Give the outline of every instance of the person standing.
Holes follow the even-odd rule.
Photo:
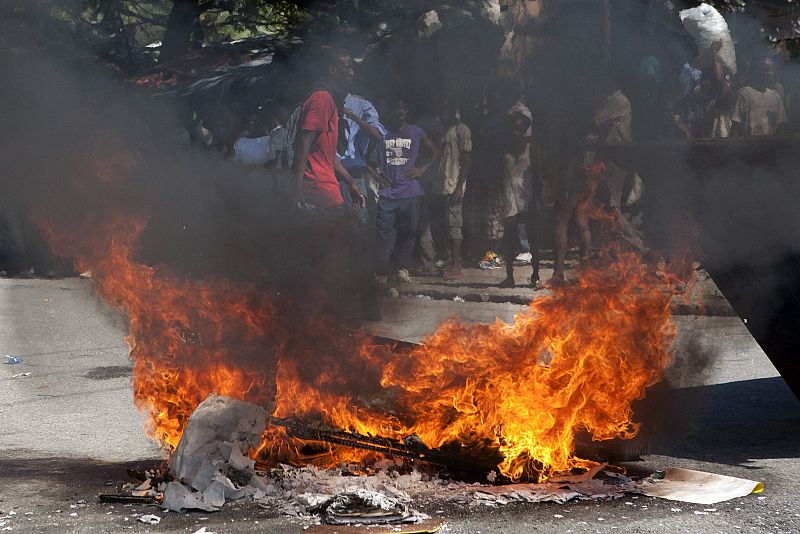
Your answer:
[[[609,145],[632,142],[632,111],[630,101],[618,86],[608,78],[605,82],[608,89],[606,98],[595,112],[593,117],[596,136],[601,143]],[[609,197],[608,204],[609,208],[619,211],[622,204],[622,192],[627,172],[605,155],[599,154],[597,159],[604,162],[607,171],[606,176],[606,182]]]
[[[421,128],[407,122],[408,109],[403,99],[397,99],[392,102],[386,122],[387,134],[384,142],[386,153],[387,178],[392,185],[380,188],[377,213],[377,274],[384,277],[394,269],[399,281],[410,281],[409,269],[417,235],[420,211],[420,200],[424,193],[419,179],[434,162],[438,155],[438,150]],[[420,153],[423,146],[429,154],[425,164],[418,164]]]
[[[367,159],[371,150],[376,146],[381,151],[386,129],[380,122],[379,115],[373,104],[368,100],[360,96],[348,94],[344,102],[344,143],[340,143],[344,150],[340,155],[342,164],[352,177],[357,188],[366,198],[366,208],[358,211],[359,221],[366,226],[374,227],[377,200],[373,191],[369,185],[372,173],[368,167]],[[349,195],[348,188],[343,186],[342,192],[346,199]],[[366,224],[371,221],[371,225]]]
[[[336,101],[344,101],[336,98],[334,94],[345,94],[353,78],[353,60],[347,53],[333,53],[329,61],[327,76],[306,98],[301,106],[297,127],[292,172],[294,185],[293,197],[294,203],[306,203],[325,208],[344,205],[344,201],[336,175],[342,176],[353,198],[353,203],[364,207],[366,198],[359,191],[350,175],[338,159],[336,151],[339,138],[339,115]]]
[[[517,110],[510,116],[511,128],[511,137],[504,154],[503,167],[503,181],[501,189],[500,211],[504,227],[504,236],[501,244],[506,266],[506,278],[500,283],[500,287],[514,287],[514,260],[522,247],[518,229],[520,224],[524,224],[530,245],[532,272],[530,283],[535,288],[539,288],[539,253],[541,242],[543,201],[541,180],[533,175],[531,142],[532,122],[526,114]]]
[[[441,157],[438,171],[431,186],[432,194],[428,204],[430,209],[431,233],[440,250],[442,249],[441,243],[447,243],[451,258],[451,263],[442,276],[447,280],[463,278],[462,268],[463,216],[463,198],[470,169],[472,146],[472,137],[470,128],[461,121],[460,113],[453,101],[445,100],[440,118],[445,131],[440,141]]]
[[[292,176],[293,200],[301,213],[318,214],[312,231],[307,237],[311,264],[324,267],[315,271],[315,278],[310,282],[313,287],[320,287],[322,294],[327,294],[334,313],[345,313],[349,307],[344,297],[349,293],[356,294],[360,299],[363,317],[370,320],[380,320],[380,315],[372,275],[371,263],[362,260],[370,252],[363,231],[344,207],[344,201],[336,174],[343,178],[354,207],[365,208],[365,197],[356,186],[353,179],[338,158],[337,149],[339,138],[339,112],[336,102],[342,102],[353,77],[353,62],[349,54],[333,52],[328,59],[326,77],[306,98],[297,112],[296,127],[293,143],[293,157]]]
[[[783,101],[778,91],[769,88],[770,80],[774,80],[774,65],[768,57],[754,64],[749,85],[743,87],[738,91],[731,118],[733,124],[732,129],[732,137],[753,137],[779,135],[786,132],[787,116]]]

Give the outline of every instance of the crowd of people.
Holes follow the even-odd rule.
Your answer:
[[[508,79],[487,88],[476,131],[463,121],[459,102],[447,97],[411,121],[413,104],[399,95],[387,96],[378,106],[350,92],[354,79],[353,61],[347,53],[332,53],[323,78],[291,116],[284,110],[272,114],[269,134],[256,137],[247,128],[229,149],[235,161],[286,170],[292,203],[328,210],[352,210],[371,249],[377,281],[409,281],[414,274],[440,275],[446,280],[462,279],[464,256],[476,261],[487,258],[487,251],[498,250],[508,270],[502,286],[515,286],[513,261],[520,252],[529,251],[533,270],[529,284],[539,286],[539,251],[546,242],[555,248],[553,284],[563,281],[571,223],[577,228],[581,261],[592,255],[590,220],[599,210],[612,219],[623,238],[634,248],[645,250],[631,207],[641,195],[643,184],[635,170],[621,168],[601,147],[634,140],[632,103],[618,82],[607,76],[595,84],[597,99],[591,104],[589,116],[563,128],[564,141],[556,158],[561,178],[553,189],[552,210],[545,210],[543,179],[536,166],[536,121],[525,99],[526,90],[519,80]],[[644,56],[640,65],[638,103],[645,114],[648,100],[661,108],[661,120],[646,121],[656,138],[671,139],[771,136],[786,133],[787,118],[783,87],[776,80],[773,60],[769,56],[753,62],[741,86],[736,88],[733,74],[719,61],[712,60],[701,68],[688,60],[674,76],[675,92],[652,99],[660,86],[648,77],[661,76],[657,58]]]
[[[354,61],[347,53],[331,51],[319,81],[296,109],[273,104],[246,114],[238,129],[229,128],[226,134],[195,119],[184,142],[221,147],[233,161],[274,180],[276,192],[301,209],[314,208],[318,213],[345,212],[354,219],[377,283],[410,281],[415,274],[440,276],[447,280],[461,280],[464,260],[476,264],[489,261],[498,253],[507,275],[500,285],[514,287],[514,259],[522,252],[529,253],[533,269],[528,284],[537,287],[543,284],[539,277],[539,250],[546,246],[554,248],[554,272],[551,284],[563,282],[571,228],[575,229],[582,261],[591,259],[593,242],[590,220],[600,214],[615,221],[615,227],[630,246],[645,251],[634,206],[641,197],[644,184],[635,169],[621,168],[602,147],[632,141],[634,137],[670,139],[773,136],[787,132],[786,92],[775,76],[775,63],[769,56],[754,61],[738,79],[722,61],[686,61],[667,84],[663,67],[656,56],[643,56],[633,83],[622,84],[612,76],[602,75],[595,79],[582,106],[559,126],[559,139],[553,144],[552,125],[548,134],[550,167],[555,168],[556,184],[545,182],[536,115],[527,104],[532,88],[512,77],[488,83],[481,102],[466,104],[450,96],[421,107],[398,94],[387,93],[378,105],[353,93]],[[636,115],[649,119],[634,121]]]

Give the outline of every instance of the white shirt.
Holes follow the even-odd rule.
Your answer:
[[[744,131],[747,136],[767,136],[776,134],[778,126],[787,122],[787,116],[783,102],[778,92],[768,88],[762,92],[747,85],[739,90],[731,118],[732,122],[737,122],[743,125]]]
[[[441,151],[441,157],[438,176],[433,185],[434,192],[441,194],[453,194],[455,190],[461,171],[461,160],[462,152],[472,152],[471,130],[463,123],[459,123],[448,128],[442,138],[440,147]]]

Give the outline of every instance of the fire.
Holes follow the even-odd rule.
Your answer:
[[[134,365],[134,402],[149,415],[148,435],[174,449],[194,408],[213,392],[266,406],[277,417],[299,417],[362,434],[401,438],[416,433],[430,448],[455,444],[467,451],[490,452],[501,459],[498,471],[514,480],[539,479],[590,463],[574,456],[574,435],[586,429],[596,440],[633,437],[639,432],[630,403],[643,397],[647,388],[660,380],[670,360],[669,348],[676,330],[670,320],[670,304],[674,291],[632,252],[617,251],[615,262],[581,270],[578,283],[555,288],[549,296],[538,298],[510,324],[472,325],[453,320],[443,324],[415,349],[395,352],[369,337],[347,332],[334,318],[312,313],[299,319],[289,302],[261,291],[256,284],[243,284],[220,278],[193,280],[136,261],[136,244],[148,220],[140,214],[121,211],[87,219],[80,224],[63,225],[40,214],[39,223],[58,254],[75,258],[79,269],[92,271],[97,295],[127,314],[129,325],[127,340]],[[361,453],[329,447],[313,458],[301,454],[303,444],[269,428],[258,455],[275,460],[328,464],[365,457]],[[95,170],[105,184],[108,165]]]
[[[428,444],[435,447],[452,440],[461,443],[489,442],[502,456],[500,472],[514,480],[542,477],[576,467],[585,467],[588,463],[572,456],[575,430],[587,429],[596,440],[634,437],[640,428],[633,421],[631,402],[644,396],[645,389],[659,381],[670,360],[668,349],[676,330],[670,321],[670,293],[657,284],[654,276],[635,254],[620,255],[613,264],[583,271],[577,285],[555,288],[552,295],[534,300],[527,310],[517,315],[513,324],[496,323],[488,326],[467,325],[456,321],[444,324],[407,357],[395,358],[385,366],[381,382],[386,388],[398,388],[403,410],[415,422],[404,431],[417,433]]]

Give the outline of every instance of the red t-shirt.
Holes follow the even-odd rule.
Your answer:
[[[339,183],[335,175],[334,168],[338,138],[338,114],[336,105],[332,96],[328,91],[322,90],[313,91],[302,105],[300,130],[320,132],[318,139],[312,146],[309,153],[304,173],[303,190],[305,201],[315,205],[325,207],[341,205],[344,201],[340,191]]]

